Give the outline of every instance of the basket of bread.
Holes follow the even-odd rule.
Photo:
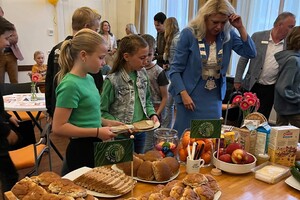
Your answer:
[[[155,183],[164,183],[174,179],[178,176],[180,164],[174,157],[165,157],[164,159],[160,152],[155,150],[151,150],[143,154],[134,154],[133,159],[133,175],[136,180],[144,182]],[[121,171],[130,176],[131,174],[131,162],[126,162],[120,163],[112,166],[113,170]]]
[[[178,199],[186,199],[199,200],[203,199],[210,200],[217,200],[221,196],[221,192],[218,184],[214,177],[210,176],[212,175],[197,173],[192,174],[187,174],[183,180],[175,180],[171,181],[165,185],[160,184],[156,186],[154,190],[146,193],[138,197],[133,197],[126,200],[134,200],[143,199],[148,200],[159,199],[157,200],[166,199],[171,199],[169,200]]]

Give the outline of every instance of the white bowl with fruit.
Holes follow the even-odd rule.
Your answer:
[[[257,160],[255,156],[246,151],[242,149],[242,146],[238,143],[233,143],[229,145],[226,149],[222,148],[219,149],[219,156],[217,159],[217,150],[213,155],[213,164],[219,169],[225,172],[231,173],[234,174],[243,174],[251,172],[251,169],[255,167],[256,163]]]

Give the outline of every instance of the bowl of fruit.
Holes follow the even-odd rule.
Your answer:
[[[219,169],[225,172],[231,173],[234,174],[243,174],[251,172],[251,169],[255,167],[256,163],[257,160],[255,156],[248,152],[247,152],[243,149],[241,144],[237,143],[231,143],[224,149],[225,148],[220,148],[218,152],[216,151],[214,152],[213,157],[213,164]],[[218,153],[219,155],[216,154]]]

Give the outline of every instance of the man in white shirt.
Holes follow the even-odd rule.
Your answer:
[[[279,67],[274,57],[274,54],[285,49],[285,39],[289,32],[294,27],[296,22],[295,15],[289,12],[283,12],[277,17],[271,30],[269,30],[253,33],[252,38],[255,43],[257,52],[257,56],[249,61],[250,62],[248,70],[243,80],[243,75],[247,65],[249,59],[242,57],[240,58],[237,66],[236,73],[234,81],[234,86],[237,91],[243,88],[248,91],[255,93],[260,100],[260,107],[258,111],[264,115],[268,119],[270,115],[273,105],[274,99],[274,88],[278,75]]]

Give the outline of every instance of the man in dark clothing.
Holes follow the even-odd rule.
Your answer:
[[[155,54],[155,59],[157,60],[157,64],[161,67],[163,67],[164,62],[163,57],[165,47],[166,43],[164,36],[165,29],[164,26],[164,22],[166,18],[166,16],[164,13],[160,12],[154,16],[154,24],[157,31],[157,36],[156,40],[157,44],[156,46],[157,46]]]
[[[14,184],[18,181],[18,174],[16,169],[8,153],[9,145],[17,142],[18,137],[15,132],[10,129],[9,123],[13,123],[14,125],[18,126],[18,120],[7,113],[4,109],[4,105],[3,96],[0,90],[0,179],[2,187],[2,192],[1,190],[2,196],[5,191],[10,190]],[[2,52],[4,48],[10,45],[9,40],[14,30],[14,25],[12,24],[4,18],[0,16],[0,52]]]
[[[63,42],[60,43],[53,47],[49,55],[47,64],[46,87],[45,95],[46,99],[46,106],[48,114],[52,119],[53,115],[56,101],[55,90],[57,86],[57,82],[55,81],[55,77],[58,72],[60,68],[58,61],[61,46]],[[101,16],[97,13],[91,9],[87,7],[82,7],[75,10],[75,11],[72,17],[72,23],[73,35],[80,30],[84,28],[88,28],[98,32],[100,26],[100,22]],[[101,71],[96,74],[89,74],[93,76],[96,86],[100,92],[102,88],[103,80],[102,76]],[[73,36],[69,36],[64,40],[68,40],[73,38]]]

